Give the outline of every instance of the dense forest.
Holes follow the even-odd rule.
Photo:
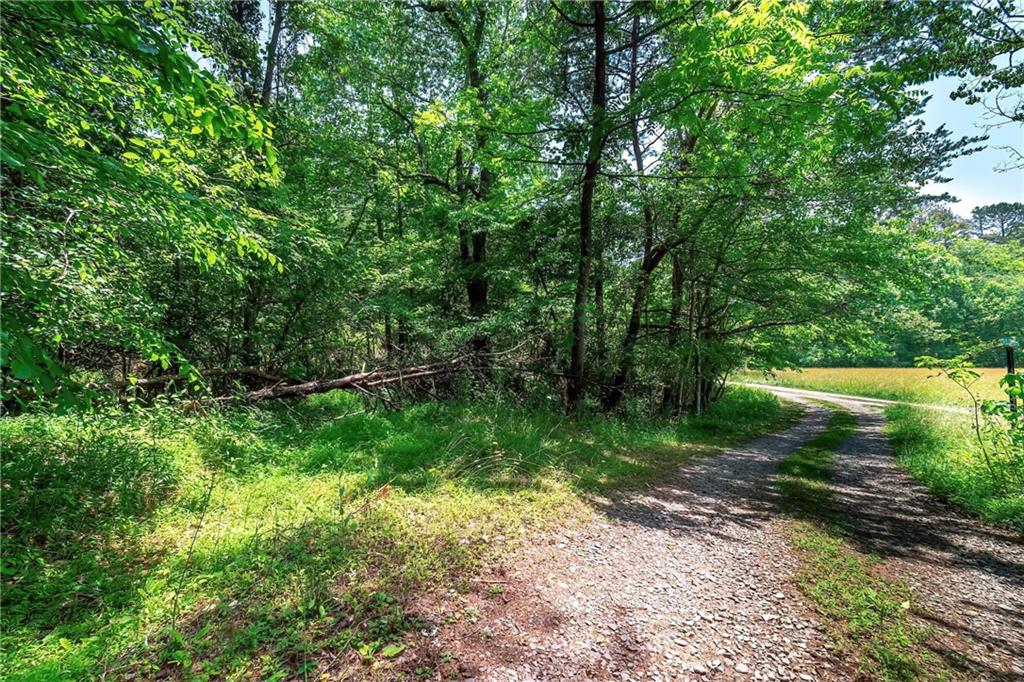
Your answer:
[[[952,97],[987,102],[1011,124],[1021,121],[1019,64],[993,66],[1020,47],[1020,34],[1003,20],[1003,3],[980,7],[943,2],[594,3],[238,2],[10,3],[4,7],[3,140],[3,370],[5,405],[78,404],[115,393],[178,390],[215,398],[248,391],[249,398],[314,391],[314,382],[379,371],[350,385],[384,397],[392,384],[437,394],[476,387],[560,397],[566,408],[700,410],[718,394],[733,369],[850,361],[908,365],[916,354],[961,352],[1021,329],[1021,204],[986,206],[965,222],[918,193],[949,161],[982,143],[922,125],[923,84],[944,73],[963,82]]]

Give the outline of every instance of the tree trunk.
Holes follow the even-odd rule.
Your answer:
[[[277,0],[274,4],[274,18],[269,41],[267,47],[265,74],[261,92],[261,103],[265,110],[269,106],[271,89],[276,65],[278,44],[284,17],[285,0]]]
[[[607,327],[604,302],[604,276],[605,270],[603,241],[599,237],[596,253],[596,261],[593,286],[594,294],[595,322],[595,364],[603,374],[606,361],[607,351],[606,341]]]
[[[594,19],[594,81],[592,99],[592,122],[587,157],[582,180],[579,216],[579,260],[573,310],[571,354],[566,396],[566,411],[579,413],[582,408],[585,376],[586,330],[586,309],[590,270],[592,263],[592,239],[593,201],[605,139],[606,94],[607,86],[605,34],[605,9],[603,0],[592,3]]]
[[[602,407],[607,411],[615,410],[621,404],[625,387],[634,365],[634,354],[641,326],[643,313],[653,271],[660,262],[665,253],[653,253],[654,225],[654,212],[646,198],[643,177],[645,170],[638,115],[633,113],[630,118],[631,143],[643,206],[643,253],[641,269],[634,293],[630,316],[620,349],[619,362],[611,383],[602,390]],[[638,13],[633,18],[631,33],[631,57],[629,75],[629,88],[630,102],[634,99],[638,83],[639,24],[640,18]]]
[[[485,231],[471,230],[463,221],[458,225],[460,258],[470,317],[476,321],[482,320],[488,312],[488,282],[485,271],[486,263],[486,245],[487,235]],[[490,338],[486,335],[477,331],[469,341],[469,348],[475,359],[474,362],[483,373],[489,374],[489,361],[487,357],[490,347]],[[469,203],[469,190],[462,145],[456,149],[456,187],[461,208]]]
[[[394,341],[391,317],[389,313],[385,312],[384,315],[384,333],[385,351],[386,357],[389,361],[393,360],[396,351]]]
[[[680,334],[680,326],[679,321],[682,305],[684,278],[683,262],[678,253],[673,253],[672,262],[671,296],[666,345],[670,357],[675,358]],[[679,369],[675,369],[670,374],[663,387],[662,410],[667,413],[675,412],[679,403],[678,384]]]

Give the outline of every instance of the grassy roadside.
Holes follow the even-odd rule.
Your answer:
[[[350,664],[375,666],[401,655],[400,637],[417,619],[405,608],[427,589],[464,588],[468,575],[507,550],[532,529],[587,516],[586,497],[655,478],[668,467],[711,448],[732,444],[781,427],[794,417],[772,395],[735,389],[704,418],[678,421],[589,419],[574,423],[551,411],[501,405],[417,404],[401,412],[365,413],[359,400],[348,394],[321,395],[296,405],[195,415],[170,408],[123,414],[57,417],[24,416],[0,421],[3,446],[3,598],[2,667],[8,680],[78,680],[105,673],[108,679],[168,675],[190,679],[313,679],[328,663],[325,652],[339,653]]]
[[[892,406],[886,410],[888,436],[900,464],[913,476],[924,484],[935,494],[970,512],[987,522],[1024,532],[1024,490],[996,483],[986,465],[965,416],[905,406]]]
[[[801,567],[798,579],[801,590],[827,620],[838,645],[857,659],[861,672],[870,677],[886,680],[934,679],[945,677],[940,660],[926,647],[927,631],[907,617],[915,599],[908,586],[881,573],[876,559],[859,552],[844,540],[831,505],[831,461],[837,447],[855,431],[855,419],[848,411],[833,409],[827,430],[781,462],[777,484],[783,495],[782,508],[792,518],[787,523],[789,541],[800,555]]]
[[[993,476],[971,430],[970,415],[895,404],[886,410],[888,435],[899,464],[935,494],[989,523],[1024,532],[1024,490],[1012,482],[1021,478],[1024,456],[998,462],[1002,476]],[[959,386],[925,368],[811,368],[801,371],[779,372],[774,384],[872,397],[898,399],[917,403],[954,404],[966,398],[966,393]],[[984,398],[1006,399],[998,383],[1006,372],[998,368],[977,369],[982,376],[973,388]],[[750,373],[744,378],[754,381],[764,381],[763,376]]]

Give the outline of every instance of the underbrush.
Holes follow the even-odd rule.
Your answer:
[[[793,519],[788,525],[789,541],[800,553],[801,567],[798,579],[801,590],[828,621],[838,645],[856,656],[862,673],[869,677],[887,680],[909,680],[942,676],[941,663],[928,649],[926,630],[908,618],[915,596],[904,582],[883,575],[877,560],[858,551],[845,539],[831,504],[831,461],[838,446],[855,432],[856,422],[849,412],[834,408],[827,430],[781,462],[777,483],[782,494],[782,507]]]
[[[63,680],[169,676],[191,679],[292,679],[355,666],[381,666],[402,654],[401,634],[418,623],[415,600],[427,590],[466,587],[470,575],[533,529],[587,517],[586,496],[649,480],[691,456],[783,426],[793,416],[768,394],[734,389],[705,416],[676,422],[598,418],[571,421],[552,411],[497,404],[420,403],[399,412],[366,412],[358,397],[340,392],[258,409],[231,408],[198,415],[171,408],[78,416],[23,416],[0,421],[3,448],[3,601],[2,666],[7,680]]]
[[[1015,460],[986,462],[971,428],[968,415],[943,413],[905,406],[894,406],[887,409],[889,439],[901,465],[936,494],[989,522],[1024,532],[1024,490],[1012,482],[1024,478],[1024,473],[1018,469],[1024,464],[1024,452]],[[1018,467],[1017,472],[1001,472],[998,467]]]

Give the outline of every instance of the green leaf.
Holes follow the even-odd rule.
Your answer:
[[[38,371],[37,367],[27,359],[21,355],[15,355],[12,359],[11,370],[16,379],[27,380],[34,378]]]
[[[396,657],[403,652],[406,647],[403,645],[393,644],[389,644],[381,649],[381,654],[388,658],[392,658]]]

